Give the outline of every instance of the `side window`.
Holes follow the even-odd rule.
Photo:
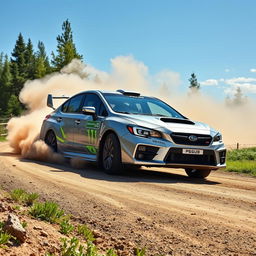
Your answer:
[[[85,99],[84,106],[90,106],[95,107],[96,111],[96,114],[100,116],[106,116],[107,114],[107,112],[104,105],[99,97],[95,94],[87,94]]]
[[[70,99],[70,103],[69,104],[66,112],[71,113],[80,113],[81,111],[81,106],[82,100],[84,96],[85,95],[81,94],[79,95],[78,95]]]
[[[98,115],[101,116],[108,116],[108,112],[107,112],[106,108],[102,102],[100,105],[100,106]]]
[[[70,104],[70,100],[66,101],[62,106],[61,111],[65,113],[66,111],[67,113],[69,102]]]

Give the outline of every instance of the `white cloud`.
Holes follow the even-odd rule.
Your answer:
[[[230,73],[230,69],[226,68],[224,71],[228,73],[229,71]]]
[[[218,84],[218,80],[214,79],[210,79],[200,82],[201,85],[206,86],[217,86]]]
[[[251,68],[250,71],[250,72],[255,73],[256,71],[256,69],[255,68]]]
[[[227,93],[232,91],[232,92],[238,87],[240,87],[244,92],[251,93],[256,93],[256,78],[244,77],[235,77],[237,78],[226,79],[224,82],[225,84],[230,86],[230,89],[228,89],[228,88],[224,91],[227,92]]]

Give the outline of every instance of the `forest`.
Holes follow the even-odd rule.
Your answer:
[[[83,56],[77,52],[73,38],[73,32],[72,34],[71,24],[68,19],[62,23],[62,33],[56,37],[57,43],[57,47],[55,53],[52,51],[50,56],[47,55],[44,43],[40,40],[35,48],[30,38],[26,41],[20,32],[14,46],[11,56],[2,52],[0,54],[0,117],[6,117],[17,116],[21,114],[25,107],[19,102],[19,94],[24,84],[27,80],[31,80],[41,78],[50,73],[60,71],[63,67],[69,63],[75,58],[82,60]]]

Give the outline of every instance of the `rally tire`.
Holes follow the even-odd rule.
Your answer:
[[[55,152],[57,152],[57,141],[55,133],[51,130],[49,131],[48,131],[45,137],[45,143]]]
[[[122,174],[123,170],[123,167],[121,159],[121,149],[119,141],[116,135],[112,133],[108,134],[103,143],[102,148],[102,155],[101,164],[104,171],[109,174]]]
[[[203,170],[197,169],[185,169],[185,170],[187,174],[190,178],[194,178],[203,179],[207,177],[211,172],[211,170],[206,170],[208,169]]]

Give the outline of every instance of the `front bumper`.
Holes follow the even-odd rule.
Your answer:
[[[148,166],[162,166],[176,168],[181,168],[206,169],[215,170],[226,167],[225,161],[226,155],[226,151],[225,147],[223,143],[219,143],[211,144],[208,146],[202,146],[180,145],[173,142],[165,139],[151,138],[145,138],[132,135],[127,133],[125,136],[121,137],[120,140],[122,152],[122,162],[126,164],[130,164]],[[186,155],[182,153],[182,149],[198,149],[203,150],[203,155]]]

